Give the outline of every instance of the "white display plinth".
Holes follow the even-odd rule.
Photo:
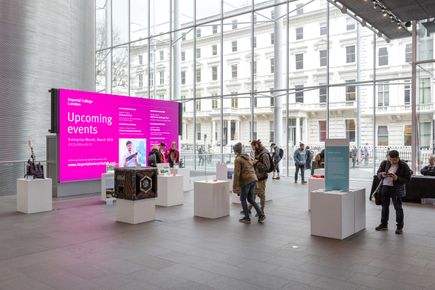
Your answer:
[[[307,207],[309,212],[311,209],[311,193],[312,191],[320,189],[325,188],[325,182],[324,178],[317,178],[309,177],[308,182],[308,188],[307,201],[308,205]]]
[[[324,191],[324,189],[311,191],[311,235],[319,236],[337,239],[343,239],[365,228],[365,189],[352,189],[348,192],[334,191]]]
[[[273,190],[271,190],[271,188],[270,184],[272,183],[271,179],[268,179],[266,183],[266,202],[269,201],[271,201],[273,198]],[[231,198],[231,202],[237,204],[241,204],[240,198],[241,197],[234,193]],[[232,184],[233,180],[231,180],[230,186],[231,184],[230,190],[232,193]],[[259,198],[257,198],[256,200],[258,204],[259,202]]]
[[[149,199],[135,200],[136,201],[121,199],[116,199],[116,221],[132,224],[137,224],[155,220],[155,206],[156,202],[154,197]]]
[[[225,216],[228,216],[230,212],[230,206],[229,181],[194,181],[194,216],[214,219]]]
[[[174,176],[170,176],[158,175],[158,189],[156,201],[156,205],[161,206],[170,206],[179,205],[183,204],[183,176],[179,175]]]
[[[28,214],[41,212],[52,211],[52,179],[48,178],[42,179],[33,179],[21,178],[17,180],[17,211]]]
[[[175,174],[183,176],[183,190],[185,191],[189,191],[193,190],[193,184],[190,178],[190,169],[188,168],[173,168],[172,171]]]
[[[320,168],[318,169],[314,169],[314,175],[319,176],[325,176],[325,170],[324,168]]]
[[[106,201],[107,197],[106,190],[108,188],[114,188],[114,171],[108,171],[110,172],[102,173],[101,178],[101,199],[102,201]]]

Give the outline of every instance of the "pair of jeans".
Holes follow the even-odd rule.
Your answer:
[[[274,162],[274,166],[275,168],[274,172],[277,172],[279,174],[280,173],[279,166],[279,160],[278,162]]]
[[[256,211],[259,216],[263,214],[257,203],[255,202],[254,197],[254,192],[256,184],[256,182],[254,181],[241,187],[240,195],[240,199],[244,213],[245,217],[249,219],[249,212],[248,208],[247,201],[254,207]]]
[[[304,177],[305,165],[303,165],[295,164],[296,168],[295,173],[295,183],[298,179],[298,174],[300,168],[301,171],[301,180],[304,181],[305,181]]]
[[[392,186],[385,186],[385,184],[382,188],[382,208],[381,225],[388,225],[390,199],[392,200],[396,213],[396,219],[397,227],[401,229],[404,225],[404,215],[402,205],[401,195],[400,191],[396,188]]]

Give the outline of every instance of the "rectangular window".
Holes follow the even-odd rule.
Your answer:
[[[423,147],[429,148],[431,143],[431,122],[423,122],[421,123],[420,124],[420,146]]]
[[[218,77],[217,78],[218,73],[217,66],[212,66],[212,80],[215,81],[216,81]]]
[[[142,65],[143,63],[143,55],[139,55],[138,58],[139,65]]]
[[[377,145],[380,146],[388,146],[388,127],[384,125],[380,126],[378,126],[378,135],[377,133],[378,140]]]
[[[257,40],[255,36],[253,39],[253,44],[252,42],[253,48],[256,48],[257,44],[257,41],[255,40]]]
[[[201,58],[201,48],[196,48],[196,58]]]
[[[236,52],[237,50],[237,41],[232,41],[232,52]]]
[[[183,100],[183,112],[186,112],[186,104]],[[181,96],[181,99],[184,100],[186,99],[186,96]]]
[[[237,96],[233,96],[232,98],[231,96],[231,108],[236,109],[238,108],[238,100]]]
[[[296,70],[304,69],[303,68],[303,54],[296,54],[295,57],[296,66]]]
[[[232,141],[236,139],[236,134],[235,136],[236,130],[236,121],[232,120],[230,122],[230,130],[231,136],[230,136]]]
[[[201,123],[196,123],[196,130],[197,136],[197,140],[201,140],[201,134],[202,136],[201,131]]]
[[[379,48],[378,53],[378,65],[381,66],[388,65],[388,49],[385,47],[381,47],[383,48]]]
[[[275,18],[274,11],[272,8],[271,13],[271,17],[270,17],[273,21]]]
[[[326,121],[324,120],[320,120],[319,123],[319,142],[324,142],[326,139]]]
[[[160,72],[159,73],[159,81],[160,85],[164,85],[164,72],[162,71]]]
[[[327,64],[327,50],[321,50],[319,51],[320,61],[320,67],[326,66]]]
[[[151,70],[149,77],[150,86],[153,87],[154,85],[154,74]]]
[[[274,73],[275,63],[274,62],[274,58],[271,58],[270,61],[270,73]]]
[[[165,60],[164,59],[164,51],[160,50],[162,51],[159,51],[160,62],[161,61]]]
[[[428,78],[421,78],[420,81],[419,96],[420,94],[419,99],[420,105],[429,105],[431,102],[431,94],[430,79]]]
[[[303,27],[300,27],[296,28],[296,40],[300,40],[303,39]]]
[[[201,30],[202,29],[198,28],[196,30],[196,36],[197,38],[201,37]]]
[[[355,51],[355,46],[353,45],[351,46],[347,46],[346,49],[346,63],[354,63],[356,58]]]
[[[389,84],[387,83],[383,83],[385,84],[379,84],[378,87],[378,107],[388,107],[389,105]]]
[[[218,25],[213,25],[212,28],[212,34],[217,34],[218,32]]]
[[[257,121],[255,121],[254,120],[253,125],[252,127],[252,122],[250,122],[250,127],[253,133],[253,139],[257,139]]]
[[[217,45],[212,45],[212,55],[215,56],[217,55]]]
[[[302,15],[304,12],[303,7],[305,6],[302,4],[297,4],[296,7],[296,15]]]
[[[347,85],[346,88],[346,101],[355,101],[356,99],[356,86],[354,85]],[[356,81],[354,80],[346,80],[346,83],[353,83]]]
[[[346,30],[349,31],[355,30],[355,20],[350,17],[347,17],[346,20]]]
[[[233,64],[232,66],[231,64],[232,79],[236,79],[238,75],[238,73],[237,64]]]
[[[218,107],[218,100],[217,99],[213,99],[212,102],[212,109],[217,109]]]
[[[186,33],[183,33],[182,36],[182,41],[185,41],[186,39]]]
[[[274,33],[271,33],[270,36],[270,41],[271,45],[274,45]]]
[[[138,86],[139,88],[143,88],[143,74],[139,74],[138,77]]]
[[[355,125],[355,120],[353,119],[348,119],[350,120],[345,120],[346,130],[346,137],[350,142],[354,142],[356,133],[355,135],[356,130]]]
[[[274,129],[274,123],[273,121],[269,121],[269,133],[270,131],[269,137],[269,141],[270,143],[274,142],[274,135],[275,137],[274,131],[275,127]]]
[[[233,31],[235,29],[237,29],[238,23],[237,19],[233,19],[232,22],[232,27]]]
[[[253,64],[253,66],[251,62],[252,72],[254,76],[255,77],[257,73],[257,62],[255,61],[254,60]]]
[[[185,84],[186,82],[186,72],[185,71],[181,71],[181,84]]]
[[[319,88],[319,102],[322,104],[326,103],[327,95],[327,90],[326,86],[324,86]]]
[[[182,51],[181,54],[181,61],[185,61],[185,51]]]
[[[322,35],[326,35],[327,33],[327,27],[325,22],[321,22],[323,23],[320,23],[320,33],[321,37]]]
[[[201,111],[201,100],[197,100],[196,103],[196,111]]]
[[[197,83],[201,82],[201,69],[196,69],[196,82],[199,82]]]
[[[254,95],[253,101],[254,103],[254,108],[257,108],[258,104],[258,101],[256,96]]]
[[[412,125],[405,125],[404,128],[404,146],[411,146],[412,134]]]
[[[406,63],[410,63],[412,59],[411,60],[412,56],[412,47],[411,43],[407,43],[409,44],[406,44],[405,49],[405,61]]]
[[[253,23],[254,25],[257,24],[257,16],[255,13],[253,16]]]
[[[273,95],[274,93],[274,89],[272,88],[270,88],[270,96],[271,94],[270,101],[270,106],[273,107],[275,106],[275,99]]]
[[[304,103],[304,94],[303,87],[305,86],[301,85],[296,85],[295,88],[295,102],[298,103]]]
[[[410,105],[410,91],[411,93],[409,81],[404,81],[407,83],[404,86],[404,104],[406,105]]]

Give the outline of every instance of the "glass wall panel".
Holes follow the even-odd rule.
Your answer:
[[[151,32],[150,30],[151,35],[156,35],[169,32],[170,30],[170,15],[171,11],[170,7],[171,0],[150,0],[150,10]]]
[[[124,0],[111,0],[112,2],[112,45],[126,44],[129,40],[129,10],[128,8],[129,2]]]
[[[148,74],[149,70],[148,61],[148,40],[144,40],[142,41],[138,41],[131,43],[130,48],[130,94],[133,96],[145,97],[146,99],[148,96]]]
[[[133,41],[140,39],[144,39],[144,38],[148,37],[148,5],[149,1],[145,0],[130,0],[130,40]]]
[[[111,77],[112,81],[112,93],[114,94],[129,95],[129,73],[128,69],[129,55],[129,51],[128,46],[121,46],[113,49],[112,52],[113,53],[112,60],[112,73]]]

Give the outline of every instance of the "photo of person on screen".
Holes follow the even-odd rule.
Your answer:
[[[137,158],[138,154],[137,152],[133,152],[132,148],[133,146],[132,141],[128,140],[126,143],[126,147],[127,151],[128,152],[124,153],[122,160],[123,161],[122,166],[125,167],[135,167],[138,165],[138,161]]]

